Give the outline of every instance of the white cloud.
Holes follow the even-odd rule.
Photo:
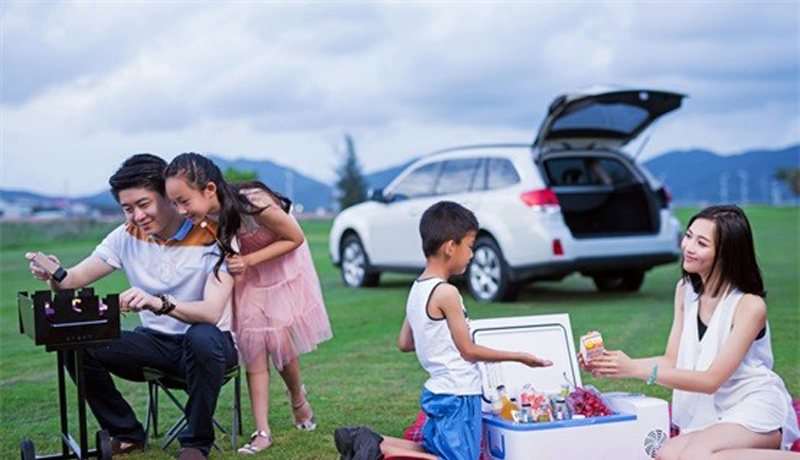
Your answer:
[[[295,167],[307,174],[330,182],[337,159],[334,149],[346,131],[354,135],[362,163],[369,170],[389,166],[442,147],[473,142],[530,142],[552,98],[565,91],[604,82],[688,92],[684,109],[667,117],[649,143],[648,154],[675,148],[703,147],[733,153],[753,147],[777,147],[800,140],[797,4],[775,3],[767,8],[755,3],[589,3],[469,4],[452,2],[437,4],[147,4],[5,4],[3,8],[3,187],[85,195],[102,189],[115,167],[131,153],[149,151],[169,157],[184,151],[214,152],[228,157],[269,158]]]

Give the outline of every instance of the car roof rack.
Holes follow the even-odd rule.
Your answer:
[[[444,153],[461,150],[492,148],[532,148],[532,144],[516,143],[499,143],[497,144],[476,144],[453,147],[443,149],[424,154],[421,158],[427,157]]]

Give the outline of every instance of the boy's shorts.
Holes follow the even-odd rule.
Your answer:
[[[423,388],[420,402],[421,408],[426,415],[427,419],[422,429],[422,446],[427,452],[445,460],[478,460],[480,455],[481,437],[481,395],[467,395],[461,396],[449,394],[435,394]]]

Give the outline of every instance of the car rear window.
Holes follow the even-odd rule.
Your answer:
[[[576,110],[555,120],[551,129],[555,133],[559,131],[586,130],[592,130],[616,132],[629,135],[649,117],[649,112],[643,108],[634,105],[622,103],[615,104],[594,104]]]
[[[578,158],[559,158],[546,161],[545,166],[550,185],[555,186],[588,186],[605,185],[622,186],[630,184],[636,181],[632,171],[619,160],[608,158],[582,157]]]

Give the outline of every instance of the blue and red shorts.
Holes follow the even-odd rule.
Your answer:
[[[445,460],[478,460],[480,456],[481,436],[481,395],[467,395],[435,394],[424,388],[420,400],[421,408],[427,417],[422,429],[422,446],[427,452]]]

